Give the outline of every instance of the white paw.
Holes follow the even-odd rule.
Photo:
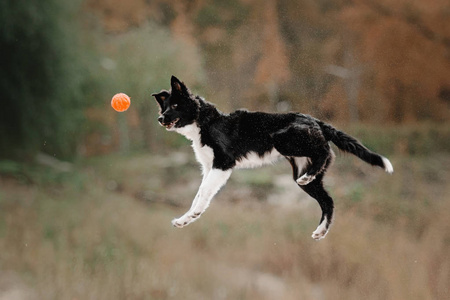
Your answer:
[[[326,235],[328,231],[327,227],[326,229],[326,224],[327,220],[325,219],[317,228],[313,233],[312,236],[313,239],[318,240],[323,239]]]
[[[315,178],[315,176],[311,175],[307,175],[305,172],[305,174],[301,176],[301,177],[296,180],[297,184],[302,185],[306,185],[313,181]]]
[[[189,216],[185,215],[182,216],[182,217],[172,220],[172,225],[175,227],[180,228],[184,228],[182,227],[186,226],[192,222],[191,218]]]
[[[325,229],[326,230],[318,231],[317,230],[313,232],[312,237],[313,239],[318,240],[323,239],[326,235],[328,231]]]
[[[178,228],[182,228],[188,225],[196,220],[201,214],[202,213],[189,213],[189,212],[179,218],[175,219],[172,220],[172,224],[173,226]]]

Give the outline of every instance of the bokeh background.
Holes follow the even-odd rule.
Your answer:
[[[0,299],[417,299],[450,299],[450,67],[450,4],[448,0],[188,0],[43,0],[39,1],[7,0],[0,1],[0,97],[3,104],[0,113]],[[202,178],[188,141],[174,133],[169,133],[157,124],[158,108],[150,94],[169,87],[172,73],[224,112],[244,107],[264,111],[298,111],[316,116],[359,138],[368,147],[390,158],[396,170],[392,176],[339,152],[325,182],[336,203],[335,223],[326,238],[316,243],[310,236],[320,218],[319,206],[293,183],[288,162],[258,169],[236,171],[199,221],[181,230],[171,227],[170,220],[186,211]],[[110,106],[111,97],[121,91],[131,96],[132,106],[126,113],[116,113]]]

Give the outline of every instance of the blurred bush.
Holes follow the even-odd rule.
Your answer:
[[[40,151],[64,159],[74,158],[78,155],[106,153],[119,148],[125,152],[131,149],[153,148],[159,138],[152,128],[157,125],[156,118],[158,109],[150,94],[169,87],[169,79],[172,74],[179,76],[197,90],[204,80],[201,56],[194,42],[172,37],[168,29],[149,22],[121,33],[106,32],[93,15],[81,10],[81,2],[46,0],[38,4],[9,0],[0,3],[1,15],[0,44],[3,60],[0,78],[1,96],[7,108],[0,111],[0,157],[17,159],[34,157]],[[132,97],[132,105],[128,114],[118,114],[109,109],[109,100],[117,92],[126,92]]]
[[[25,157],[40,150],[63,157],[69,157],[75,154],[77,142],[82,130],[83,108],[86,104],[81,93],[84,76],[83,62],[80,51],[79,28],[76,18],[79,1],[42,0],[38,2],[8,0],[0,2],[0,47],[2,51],[2,67],[0,71],[0,97],[4,103],[0,115],[0,156],[9,157]]]
[[[384,126],[382,127],[370,125],[353,125],[346,128],[346,131],[359,139],[369,148],[377,152],[385,154],[418,155],[426,156],[435,153],[450,153],[450,128],[447,126],[442,126],[431,123],[420,123],[418,124],[413,124],[393,126]]]
[[[159,126],[156,120],[159,107],[150,95],[163,89],[170,89],[170,76],[175,75],[187,82],[197,93],[205,79],[201,57],[196,45],[182,39],[174,39],[169,30],[161,26],[149,22],[137,28],[131,28],[128,32],[118,33],[105,32],[101,27],[86,33],[86,38],[89,42],[89,47],[95,54],[95,59],[89,64],[90,82],[85,94],[92,101],[87,113],[88,117],[87,136],[84,143],[84,147],[87,155],[105,153],[118,148],[124,152],[131,150],[153,149],[162,141],[178,144],[180,138],[173,135],[158,135]],[[109,102],[112,96],[119,92],[127,93],[131,98],[131,106],[126,114],[118,114],[109,108]]]

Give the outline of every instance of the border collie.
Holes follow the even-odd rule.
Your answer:
[[[317,200],[322,210],[322,215],[317,229],[313,232],[312,237],[317,240],[324,238],[327,233],[333,217],[334,204],[332,199],[323,186],[323,176],[335,157],[329,143],[333,142],[339,149],[353,154],[369,164],[383,168],[388,173],[393,173],[393,167],[388,159],[369,150],[356,139],[313,117],[298,113],[269,113],[238,110],[230,114],[225,114],[217,110],[215,106],[198,96],[193,96],[184,83],[172,75],[170,92],[166,90],[153,94],[160,108],[158,122],[169,131],[173,131],[183,135],[190,140],[196,157],[202,168],[203,180],[189,210],[182,216],[173,220],[172,224],[176,227],[181,228],[195,221],[205,212],[214,196],[227,181],[234,168],[253,168],[272,163],[283,156],[289,162],[292,168],[294,181],[307,193]]]

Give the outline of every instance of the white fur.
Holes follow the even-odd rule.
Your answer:
[[[314,232],[313,231],[312,237],[313,239],[318,240],[319,240],[325,237],[328,231],[326,228],[327,218],[325,217],[324,219]]]
[[[212,166],[214,157],[213,148],[201,144],[200,127],[195,123],[180,128],[171,128],[170,131],[174,131],[183,135],[187,138],[192,141],[192,145],[196,158],[202,166],[203,176],[203,180],[188,212],[179,218],[173,220],[172,223],[175,227],[181,228],[197,220],[209,206],[212,199],[220,189],[227,181],[232,173],[232,169],[224,171],[219,169],[213,169]],[[250,152],[243,158],[236,163],[236,168],[253,168],[276,162],[282,156],[277,150],[273,150],[260,157],[256,152]],[[312,237],[317,240],[324,238],[328,231],[326,227],[327,220],[326,217],[313,233]],[[294,157],[296,165],[297,163],[299,173],[307,162],[307,158],[303,157]],[[300,184],[307,184],[315,178],[305,174],[296,181]],[[393,171],[392,164],[385,158],[382,159],[386,167],[386,171],[390,173]]]
[[[205,177],[211,169],[212,167],[214,157],[214,153],[212,148],[208,146],[204,145],[203,147],[200,142],[201,141],[193,141],[192,145],[197,161],[201,164],[202,168],[202,172]]]
[[[300,175],[303,170],[304,167],[307,163],[309,159],[306,157],[291,157],[294,159],[295,163],[297,166],[298,172],[295,176],[297,177],[296,183],[300,185],[306,185],[308,184],[315,179],[315,176],[311,175],[307,175],[306,173],[301,176]]]
[[[202,171],[204,178],[209,172],[211,170],[214,157],[213,149],[211,147],[201,144],[200,137],[200,129],[196,123],[191,124],[180,128],[176,128],[175,131],[183,135],[187,138],[192,141],[192,145],[197,161],[202,165]]]
[[[308,158],[306,157],[290,157],[294,159],[295,163],[297,166],[298,170],[298,174],[296,174],[297,179],[300,175],[301,170],[302,171],[304,167],[307,163],[308,162]]]
[[[203,212],[208,208],[211,201],[214,196],[227,181],[231,174],[232,170],[223,171],[219,169],[212,169],[204,178],[197,194],[189,211],[179,218],[172,221],[172,224],[176,227],[181,228],[193,222],[198,219]]]
[[[227,181],[233,170],[228,170],[224,171],[212,168],[214,153],[212,148],[201,144],[200,127],[195,123],[183,127],[170,129],[182,135],[192,141],[192,145],[197,161],[202,165],[203,179],[197,194],[193,201],[190,210],[179,218],[172,221],[172,224],[176,227],[181,228],[195,221],[208,207],[213,197]],[[272,151],[267,153],[261,157],[256,152],[251,152],[244,158],[237,162],[236,168],[253,168],[272,163],[279,159],[281,155],[277,150],[273,149]]]
[[[174,128],[170,131],[174,131],[185,136],[187,138],[192,141],[196,140],[200,140],[200,129],[196,123],[191,123],[193,124],[190,124],[180,128],[172,127]]]
[[[212,164],[214,157],[213,149],[211,147],[201,144],[200,139],[200,128],[195,123],[179,128],[175,128],[174,131],[183,135],[187,138],[192,141],[192,146],[197,160],[202,166],[203,170],[203,174],[206,175],[212,167]],[[236,162],[235,168],[239,169],[250,168],[256,168],[264,165],[271,164],[278,160],[283,156],[275,149],[271,150],[273,151],[267,153],[261,157],[256,152],[252,152],[248,153],[245,157]],[[305,162],[302,162],[299,166],[300,170]]]
[[[267,164],[271,164],[277,161],[282,155],[275,149],[271,150],[273,151],[267,153],[261,157],[255,152],[251,152],[246,155],[247,156],[236,162],[236,168],[240,169],[247,168],[254,168],[262,166]]]
[[[315,178],[315,176],[311,175],[309,175],[305,173],[301,177],[296,180],[297,184],[302,185],[306,185],[313,181]]]
[[[188,212],[179,218],[173,220],[172,223],[175,227],[181,228],[197,220],[209,206],[212,199],[220,189],[227,181],[232,173],[232,169],[227,170],[213,169],[214,152],[212,148],[201,144],[200,128],[195,122],[191,124],[180,128],[172,127],[166,129],[169,131],[174,131],[185,136],[187,138],[192,141],[192,146],[197,160],[202,166],[203,180]],[[275,149],[261,156],[254,152],[247,153],[247,155],[236,162],[236,168],[254,168],[273,163],[283,156]],[[312,239],[319,240],[325,237],[328,231],[327,226],[327,218],[324,218],[312,235]],[[296,174],[299,178],[296,180],[299,185],[306,185],[315,179],[313,175],[302,174],[304,175]],[[295,163],[297,165],[299,173],[301,172],[308,159],[304,157],[294,157]],[[393,167],[390,161],[383,156],[382,159],[386,172],[393,173]]]
[[[202,166],[203,179],[196,196],[193,201],[190,210],[179,218],[172,221],[173,225],[179,228],[186,226],[198,219],[203,212],[207,209],[213,197],[227,181],[231,174],[232,170],[223,171],[218,169],[212,169],[212,167],[214,156],[213,150],[211,147],[201,144],[200,129],[196,123],[191,124],[180,128],[175,128],[175,131],[183,135],[187,138],[192,141],[192,146],[197,160]]]
[[[383,157],[382,156],[382,160],[383,162],[385,167],[385,171],[390,174],[392,174],[394,171],[393,167],[391,163],[387,158]]]

